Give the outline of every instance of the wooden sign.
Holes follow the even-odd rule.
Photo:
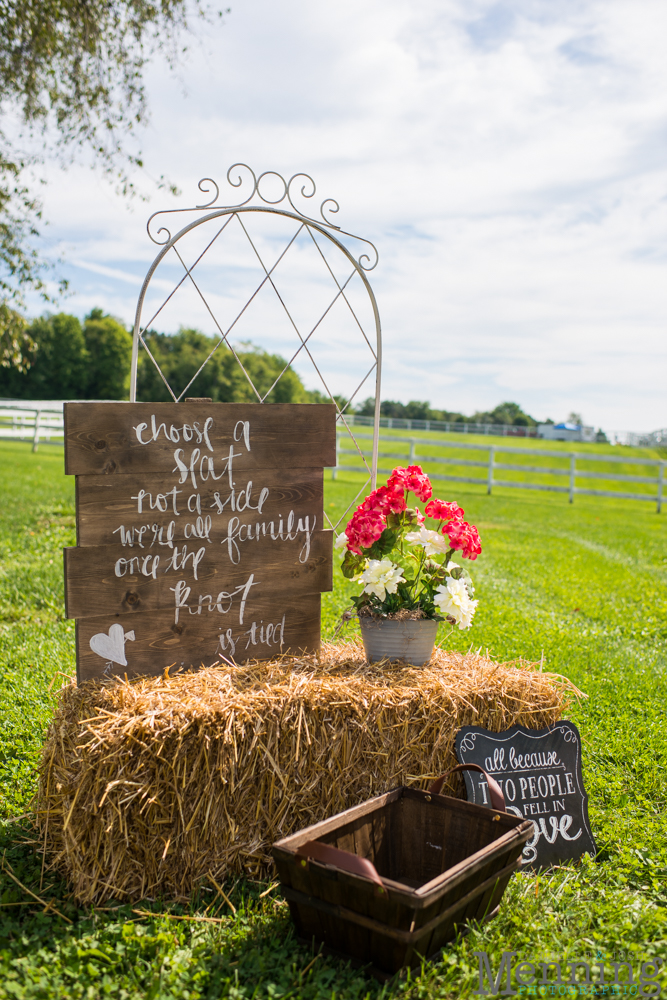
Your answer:
[[[504,794],[507,812],[534,822],[534,833],[523,851],[523,865],[539,869],[563,860],[575,859],[587,852],[595,856],[597,850],[589,825],[587,805],[588,798],[583,785],[581,765],[581,739],[576,726],[568,721],[561,721],[546,729],[534,730],[518,725],[497,734],[478,727],[463,726],[457,733],[455,750],[459,763],[475,763],[485,769],[499,784]],[[468,800],[490,808],[487,781],[478,772],[464,772]]]
[[[323,469],[335,465],[335,406],[231,404],[200,401],[180,403],[65,403],[65,472],[76,477],[77,547],[64,549],[66,615],[75,619],[78,680],[121,674],[160,674],[167,666],[194,668],[226,660],[267,659],[284,652],[315,651],[320,645],[320,592],[332,589],[332,532],[323,529]]]

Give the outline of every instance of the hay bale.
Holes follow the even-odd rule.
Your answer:
[[[184,898],[205,878],[223,879],[233,872],[261,878],[271,870],[270,844],[303,827],[403,783],[422,782],[455,765],[454,736],[460,726],[473,723],[497,732],[519,723],[538,729],[558,720],[575,689],[563,678],[541,672],[526,661],[500,665],[483,656],[437,652],[429,668],[420,669],[395,665],[366,665],[360,643],[324,646],[319,660],[314,656],[207,669],[173,676],[87,682],[64,689],[43,750],[36,813],[44,846],[54,865],[66,875],[81,903],[160,896]]]

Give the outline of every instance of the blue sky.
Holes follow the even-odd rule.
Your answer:
[[[64,253],[73,294],[64,306],[80,315],[97,304],[131,324],[141,281],[156,249],[146,236],[145,219],[151,210],[196,204],[201,175],[223,180],[227,167],[237,161],[289,175],[303,169],[314,177],[320,194],[340,201],[339,224],[375,242],[381,261],[371,277],[381,312],[384,337],[383,397],[430,400],[432,405],[469,413],[511,398],[538,418],[563,419],[571,409],[606,429],[650,430],[667,425],[664,387],[667,370],[665,243],[666,230],[667,6],[660,0],[518,0],[512,4],[465,0],[426,0],[410,6],[396,0],[343,0],[335,6],[304,0],[235,0],[222,25],[200,30],[176,76],[156,60],[148,77],[152,119],[141,140],[148,174],[176,180],[184,194],[175,199],[142,180],[151,202],[128,205],[103,180],[82,166],[50,171],[45,200],[49,243]],[[350,393],[366,359],[334,325],[322,337],[319,348],[332,390]],[[290,331],[266,308],[240,334],[288,354]],[[290,295],[306,316],[319,299],[318,275],[304,256],[303,285],[291,274]],[[219,265],[229,268],[219,308],[231,308],[249,274],[231,248]],[[166,333],[188,323],[212,333],[214,326],[186,299],[163,318]],[[312,387],[317,379],[307,365],[299,369]]]

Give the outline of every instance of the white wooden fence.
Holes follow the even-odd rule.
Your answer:
[[[380,444],[405,443],[410,447],[401,453],[381,450],[378,459],[398,459],[407,464],[434,464],[462,466],[484,469],[487,474],[470,477],[427,472],[430,479],[486,485],[487,493],[491,494],[493,486],[567,493],[572,504],[575,494],[649,501],[656,503],[657,513],[661,511],[667,461],[581,452],[573,452],[492,445],[407,437],[384,437]],[[577,485],[577,480],[604,480],[610,482],[647,484],[656,487],[656,493],[634,493],[617,490],[599,490]],[[577,468],[577,461],[610,463],[654,468],[656,475],[634,475]],[[497,470],[567,477],[567,485],[496,479]],[[567,468],[498,461],[498,454],[509,454],[567,459]],[[337,440],[337,464],[332,474],[335,480],[337,471],[364,472],[365,465],[340,465],[340,456],[370,457],[370,453],[342,447],[347,439],[338,435]],[[416,446],[426,446],[430,449],[483,451],[489,453],[485,461],[443,455],[419,454]],[[389,475],[392,469],[378,467],[378,474]],[[359,439],[370,439],[370,435],[355,435]]]
[[[17,402],[18,401],[0,401],[0,438],[31,440],[33,445],[33,452],[37,451],[39,443],[62,444],[64,429],[62,403]]]

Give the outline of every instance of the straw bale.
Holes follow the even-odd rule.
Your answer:
[[[320,655],[209,668],[193,673],[89,682],[64,688],[43,751],[35,813],[43,844],[52,864],[66,875],[80,903],[153,897],[187,898],[203,879],[221,880],[233,873],[262,878],[271,870],[270,844],[301,828],[403,783],[421,783],[455,765],[454,736],[460,726],[473,723],[497,732],[518,723],[539,729],[559,719],[576,690],[566,679],[543,672],[524,660],[502,665],[480,655],[437,652],[428,668],[366,663],[359,642],[324,646]],[[457,779],[449,794],[463,794]]]

